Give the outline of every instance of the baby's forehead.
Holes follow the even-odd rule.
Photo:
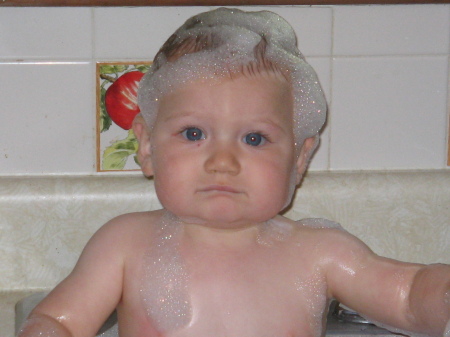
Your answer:
[[[227,75],[215,76],[213,75],[199,76],[186,82],[172,85],[172,88],[160,96],[160,100],[162,100],[166,97],[175,94],[188,91],[194,91],[191,89],[198,88],[221,87],[227,86],[230,87],[238,87],[250,90],[258,89],[262,90],[269,87],[273,90],[273,89],[281,91],[292,91],[292,84],[289,78],[277,71],[265,70],[255,72],[242,72],[228,73]],[[207,93],[199,90],[198,94],[207,96]]]
[[[230,91],[238,91],[241,96],[250,98],[256,94],[263,94],[269,96],[272,100],[280,96],[284,99],[289,98],[292,102],[292,86],[290,81],[285,77],[278,73],[270,71],[264,71],[264,72],[248,74],[244,73],[238,73],[217,77],[200,77],[188,82],[175,85],[168,91],[159,97],[160,106],[163,102],[172,101],[174,97],[181,99],[187,99],[200,98],[209,99],[211,91],[222,91],[224,96]]]
[[[292,123],[294,111],[292,90],[289,82],[283,77],[273,73],[266,73],[249,76],[241,75],[206,80],[202,79],[182,85],[162,97],[158,105],[156,121],[179,120],[188,120],[207,119],[211,121],[221,120],[227,123],[227,119],[223,120],[223,116],[230,118],[234,121],[259,122],[263,120],[279,123]],[[221,115],[222,119],[213,116]]]

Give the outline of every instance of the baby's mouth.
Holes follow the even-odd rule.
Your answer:
[[[218,192],[233,193],[237,194],[242,192],[230,186],[222,185],[210,185],[200,189],[199,192]]]

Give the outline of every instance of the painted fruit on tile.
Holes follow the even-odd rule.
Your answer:
[[[141,79],[144,75],[144,73],[137,71],[133,71],[124,74],[117,79],[107,90],[105,94],[105,106],[108,114],[114,123],[125,130],[129,130],[135,117],[140,112],[137,102],[137,95],[138,85]]]

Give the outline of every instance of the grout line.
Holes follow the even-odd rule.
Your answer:
[[[55,65],[63,65],[76,64],[89,63],[92,61],[90,58],[70,59],[66,59],[58,57],[53,58],[55,59],[7,59],[1,60],[0,58],[0,64],[5,65],[27,65],[34,64]]]
[[[447,79],[447,128],[446,141],[447,155],[446,166],[444,163],[444,167],[450,168],[450,54],[448,57]]]
[[[99,104],[98,99],[97,84],[98,78],[97,73],[96,54],[97,56],[96,45],[97,38],[96,23],[96,9],[94,6],[91,10],[91,45],[91,74],[93,75],[90,80],[91,92],[94,94],[90,97],[91,101],[92,109],[93,113],[91,117],[92,135],[92,148],[95,150],[91,152],[92,173],[96,173],[98,165],[97,160],[97,149],[98,139],[97,131],[98,125],[97,125]]]
[[[334,70],[334,43],[335,34],[334,30],[335,26],[335,11],[333,6],[332,10],[331,21],[331,47],[329,61],[330,72],[329,74],[330,88],[329,107],[327,119],[328,133],[328,147],[327,166],[327,170],[330,171],[331,169],[331,153],[332,147],[331,143],[332,135],[332,130],[331,126],[332,116],[331,110],[333,99],[333,95],[334,89],[333,91],[334,84],[333,78]]]
[[[449,168],[450,168],[450,35],[449,33],[448,44],[448,64],[447,75],[448,79],[447,84],[447,134],[446,141],[447,153],[446,163],[444,163],[444,167]],[[448,9],[449,25],[449,29],[450,27],[450,5]]]
[[[391,54],[369,55],[352,55],[348,54],[344,55],[334,55],[333,53],[333,58],[339,59],[342,58],[355,58],[353,59],[362,58],[374,59],[379,58],[410,58],[431,57],[444,57],[449,55],[446,53],[423,54],[415,54],[411,53],[413,54]]]
[[[95,21],[95,8],[91,8],[91,57],[92,61],[95,57],[96,53],[96,46],[95,42],[96,38]]]

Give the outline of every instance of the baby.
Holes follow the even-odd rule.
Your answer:
[[[279,215],[289,204],[318,142],[318,134],[325,120],[326,104],[315,73],[298,50],[293,30],[281,17],[269,12],[246,13],[239,10],[219,9],[192,17],[169,38],[157,55],[150,71],[142,80],[139,96],[141,113],[134,121],[133,129],[139,142],[138,158],[144,175],[154,177],[155,188],[163,210],[123,215],[104,225],[88,243],[72,273],[51,292],[33,311],[18,336],[93,336],[112,311],[117,308],[120,336],[135,337],[167,336],[200,337],[237,336],[241,337],[324,336],[327,310],[331,299],[336,299],[376,322],[418,335],[450,336],[450,266],[409,264],[376,256],[367,246],[332,222],[319,219],[309,219],[296,222]]]

